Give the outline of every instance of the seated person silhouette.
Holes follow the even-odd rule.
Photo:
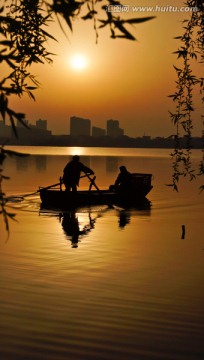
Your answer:
[[[120,229],[124,229],[126,225],[130,223],[130,213],[126,211],[123,210],[119,212],[119,227]]]
[[[125,166],[121,166],[120,168],[120,172],[115,182],[114,187],[115,185],[115,190],[121,192],[127,192],[131,190],[132,184],[132,176],[130,172],[128,172]]]
[[[80,161],[80,157],[77,155],[75,155],[70,162],[68,162],[63,171],[63,182],[65,185],[66,191],[70,191],[71,190],[74,192],[78,191],[77,190],[77,186],[79,186],[79,182],[81,173],[83,171],[86,175],[86,173],[90,174],[94,174],[94,173],[91,169],[87,167],[82,163]]]

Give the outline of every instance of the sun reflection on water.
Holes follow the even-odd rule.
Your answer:
[[[70,147],[72,148],[67,148],[66,151],[68,154],[73,156],[74,155],[80,155],[78,156],[82,155],[85,155],[85,148],[83,147]]]

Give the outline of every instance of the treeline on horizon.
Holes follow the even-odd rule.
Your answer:
[[[132,148],[136,147],[143,148],[147,147],[152,148],[174,148],[175,144],[175,139],[172,135],[166,138],[162,137],[151,138],[150,136],[146,136],[134,138],[129,137],[125,135],[119,137],[101,136],[95,137],[91,136],[87,136],[55,135],[47,135],[35,136],[31,133],[27,132],[27,135],[22,137],[20,135],[18,138],[14,137],[8,138],[0,136],[0,144],[12,145],[39,146],[59,146],[100,147],[128,147]],[[190,146],[193,148],[198,149],[203,149],[203,137],[192,137]],[[184,137],[179,139],[179,141],[181,148],[189,147],[189,143],[188,138],[184,136]]]

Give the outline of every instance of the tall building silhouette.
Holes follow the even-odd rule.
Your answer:
[[[71,117],[70,118],[70,135],[75,136],[83,135],[90,136],[91,134],[91,121],[88,119],[81,118],[79,117],[73,116]]]
[[[114,137],[118,137],[124,135],[124,130],[119,127],[119,122],[118,120],[114,120],[110,119],[111,120],[107,120],[107,136]]]
[[[40,119],[36,121],[36,128],[39,129],[43,130],[47,130],[47,120],[44,120]]]

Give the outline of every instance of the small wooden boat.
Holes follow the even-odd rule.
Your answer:
[[[108,205],[131,206],[136,206],[142,204],[145,200],[147,195],[151,190],[153,186],[151,185],[152,174],[134,173],[132,176],[132,188],[125,191],[115,190],[113,186],[106,190],[100,190],[94,183],[92,178],[92,185],[95,185],[96,190],[81,190],[76,192],[68,191],[63,191],[61,185],[59,189],[54,189],[50,187],[44,188],[39,188],[40,197],[42,202],[42,208],[47,208],[64,209],[75,208],[83,206],[98,205],[102,205],[106,204]]]

